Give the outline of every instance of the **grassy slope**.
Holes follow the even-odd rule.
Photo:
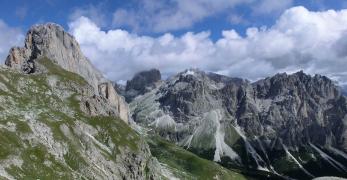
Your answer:
[[[182,179],[212,179],[216,178],[221,179],[227,179],[225,180],[233,179],[237,180],[250,179],[237,172],[226,169],[214,162],[203,159],[192,153],[184,149],[166,141],[156,136],[151,136],[147,138],[152,154],[162,163],[168,165],[168,168],[175,174],[173,175]]]
[[[138,147],[139,135],[132,130],[120,119],[113,117],[89,117],[83,114],[79,108],[79,102],[76,97],[80,95],[76,87],[83,87],[86,83],[83,78],[73,73],[64,70],[47,59],[41,59],[40,63],[48,69],[48,72],[41,74],[26,75],[7,69],[0,69],[0,168],[9,159],[16,158],[23,162],[19,165],[3,166],[8,174],[18,179],[69,179],[79,177],[83,177],[83,175],[77,172],[85,166],[90,166],[83,159],[83,151],[76,135],[72,138],[67,138],[61,130],[62,125],[66,126],[71,130],[77,120],[95,127],[99,130],[95,138],[108,147],[110,142],[117,145],[117,148],[127,146],[133,151],[138,151]],[[68,153],[64,155],[64,161],[59,160],[49,153],[45,145],[38,143],[32,143],[22,137],[32,134],[32,131],[28,124],[26,115],[31,113],[35,115],[37,121],[48,126],[53,134],[54,140],[63,142],[68,145]],[[53,77],[57,79],[55,91],[49,84],[48,80]],[[55,92],[69,92],[69,98],[58,97]],[[119,149],[115,149],[112,154],[104,153],[111,160],[115,158]],[[10,126],[14,126],[14,130],[11,130]]]

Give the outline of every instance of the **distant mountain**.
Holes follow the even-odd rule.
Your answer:
[[[126,85],[124,89],[123,94],[126,99],[127,102],[129,102],[134,98],[137,96],[142,95],[150,91],[154,88],[155,88],[157,83],[161,81],[161,74],[159,70],[155,69],[150,69],[152,70],[144,71],[140,72],[136,74],[135,75],[131,80],[127,81]]]
[[[73,37],[65,32],[59,25],[49,23],[49,24],[34,26],[28,31],[24,48],[12,48],[6,60],[6,67],[0,67],[0,179],[141,179],[160,178],[161,166],[151,154],[149,147],[142,137],[128,126],[128,106],[121,96],[117,94],[113,87],[90,63],[82,54],[77,43]]]
[[[76,40],[57,24],[48,23],[43,25],[35,25],[28,31],[24,47],[16,47],[11,49],[4,66],[0,66],[0,179],[270,179],[308,179],[320,176],[347,176],[347,100],[338,87],[327,77],[318,75],[310,76],[300,72],[289,75],[283,73],[252,83],[246,80],[190,69],[180,73],[166,80],[162,80],[160,71],[155,69],[138,73],[124,86],[116,85],[102,76],[82,53]]]
[[[194,69],[189,69],[161,83],[153,90],[143,95],[136,97],[130,104],[131,113],[135,122],[144,127],[151,129],[155,133],[203,157],[220,163],[226,167],[235,168],[255,169],[300,179],[307,179],[327,175],[341,176],[346,177],[347,171],[347,110],[346,97],[342,96],[338,87],[327,77],[318,75],[312,76],[299,72],[289,75],[283,73],[252,83],[246,80],[208,73]]]
[[[224,168],[214,162],[203,159],[154,135],[149,136],[141,131],[141,128],[133,127],[132,121],[129,121],[129,111],[128,106],[123,97],[118,94],[122,88],[115,89],[112,83],[103,77],[101,73],[93,67],[89,61],[82,53],[76,40],[58,25],[49,23],[34,26],[28,31],[24,47],[12,48],[5,62],[6,66],[0,66],[0,179],[134,179],[138,180],[145,179],[214,179],[245,179],[249,177],[237,172]],[[153,69],[153,72],[138,75],[138,80],[129,82],[127,88],[138,91],[137,95],[144,94],[156,86],[152,84],[160,78],[160,72]]]

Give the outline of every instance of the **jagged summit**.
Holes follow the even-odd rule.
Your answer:
[[[291,74],[282,73],[252,83],[246,80],[228,77],[212,73],[188,69],[165,81],[157,88],[135,99],[130,105],[134,121],[153,130],[158,134],[204,157],[221,163],[227,166],[243,166],[248,168],[264,170],[287,175],[288,171],[295,171],[292,177],[299,178],[312,178],[312,176],[325,175],[318,170],[328,168],[333,174],[346,173],[347,164],[341,164],[347,155],[332,156],[333,152],[347,152],[347,131],[347,101],[333,81],[324,76],[318,75],[311,76],[301,71]],[[306,162],[321,163],[322,160],[324,165],[314,168]],[[290,164],[292,169],[282,168],[281,164]],[[334,163],[338,163],[340,167],[336,168]],[[327,154],[332,155],[326,160]],[[328,164],[334,161],[333,165]]]
[[[142,71],[134,75],[134,76],[131,80],[127,81],[126,88],[126,90],[134,89],[135,90],[144,91],[146,87],[146,86],[150,86],[155,83],[161,80],[161,74],[159,70],[157,69],[151,69],[147,71]]]
[[[130,102],[133,98],[139,95],[142,95],[150,91],[156,87],[159,82],[160,84],[161,79],[162,79],[160,71],[157,69],[149,69],[151,70],[143,71],[136,73],[132,79],[127,81],[126,85],[124,88],[123,94],[126,98],[126,101]],[[119,85],[118,88],[116,85],[116,89],[119,89]]]
[[[314,94],[327,98],[338,97],[341,93],[340,88],[336,85],[334,81],[330,80],[328,77],[317,74],[313,76],[306,74],[302,71],[291,74],[282,73],[274,75],[273,77],[269,77],[258,81],[251,84],[257,89],[259,96],[268,96],[266,97],[273,96],[284,95],[290,93],[296,92],[300,94],[304,93],[313,95]]]
[[[33,73],[38,70],[34,60],[44,56],[52,60],[65,69],[80,75],[96,89],[99,83],[105,81],[101,73],[96,69],[93,66],[87,58],[83,54],[78,43],[72,35],[64,31],[63,27],[54,23],[48,23],[44,24],[33,25],[27,33],[24,44],[24,47],[17,47],[11,48],[10,52],[5,62],[5,64],[11,67],[22,71],[26,73]]]
[[[12,47],[4,64],[12,68],[28,74],[45,71],[45,67],[39,64],[38,60],[45,58],[52,61],[64,69],[77,74],[84,78],[93,88],[96,95],[100,95],[107,99],[112,106],[118,111],[121,118],[127,122],[128,120],[128,107],[123,98],[119,96],[112,86],[111,82],[104,78],[101,72],[97,70],[83,54],[78,43],[73,36],[66,32],[60,25],[53,23],[48,23],[44,24],[40,24],[32,26],[26,35],[24,47]],[[93,113],[93,110],[89,111]]]
[[[215,83],[219,83],[232,84],[237,83],[235,84],[249,83],[249,81],[245,79],[235,77],[231,77],[219,74],[212,72],[206,72],[202,70],[195,68],[189,68],[191,69],[187,69],[168,79],[168,81],[176,82],[177,81],[188,81],[186,82],[193,81],[212,81]]]

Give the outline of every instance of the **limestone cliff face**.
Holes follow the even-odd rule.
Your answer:
[[[35,61],[38,57],[45,56],[53,61],[62,67],[67,70],[78,74],[85,78],[87,82],[96,88],[99,83],[104,80],[104,79],[101,73],[93,67],[89,60],[84,56],[80,49],[79,45],[75,39],[71,35],[64,31],[62,27],[56,24],[49,23],[44,25],[36,25],[31,28],[27,33],[24,47],[20,48],[18,47],[10,49],[10,53],[5,62],[5,64],[9,66],[23,71],[27,73],[33,73],[37,71],[35,65]]]
[[[46,58],[36,60],[37,65],[43,65],[47,71],[33,75],[27,75],[9,68],[0,68],[0,179],[94,179],[98,180],[111,179],[125,179],[129,180],[160,179],[161,166],[153,157],[145,140],[118,117],[117,109],[110,105],[105,96],[95,95],[92,87],[80,76],[65,70]]]
[[[110,104],[114,107],[116,107],[117,112],[119,112],[119,116],[121,119],[128,120],[129,112],[128,108],[129,109],[128,105],[125,101],[123,97],[119,96],[116,91],[112,84],[113,83],[107,82],[103,83],[98,85],[100,86],[98,86],[100,94],[104,97],[109,100]]]
[[[289,175],[288,171],[299,169],[300,173],[294,173],[295,179],[299,176],[307,178],[325,174],[320,174],[324,168],[332,168],[330,175],[347,172],[347,142],[347,99],[341,93],[336,85],[327,77],[318,75],[312,76],[300,72],[289,75],[285,74],[280,74],[252,83],[246,80],[208,73],[193,69],[180,73],[164,82],[160,86],[146,94],[135,98],[130,104],[132,116],[136,122],[144,126],[152,128],[158,134],[210,159],[229,165],[230,160],[237,166],[244,166]],[[327,166],[321,165],[312,167],[314,163],[327,163]],[[282,168],[281,164],[288,164],[288,168]],[[337,151],[341,155],[334,156]],[[335,167],[334,163],[340,164]],[[313,164],[304,165],[309,162]]]
[[[36,60],[42,57],[46,57],[54,62],[66,70],[80,75],[93,87],[96,94],[101,94],[106,95],[111,104],[115,106],[123,120],[127,122],[128,120],[128,110],[124,100],[115,91],[108,88],[100,88],[104,84],[108,84],[109,81],[103,77],[102,73],[97,70],[83,54],[77,42],[72,35],[64,31],[62,27],[53,23],[48,23],[46,24],[33,26],[27,33],[24,47],[16,47],[12,48],[5,62],[6,65],[12,68],[29,74],[44,71],[36,64]]]

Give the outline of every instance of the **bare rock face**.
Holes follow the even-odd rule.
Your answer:
[[[125,92],[124,96],[125,96],[127,101],[129,102],[130,101],[135,97],[139,95],[142,95],[148,92],[154,88],[155,88],[157,83],[161,80],[161,74],[159,70],[155,69],[150,69],[152,70],[144,71],[140,72],[135,75],[131,80],[127,81],[126,87],[125,88]]]
[[[79,45],[75,39],[70,34],[66,33],[62,27],[56,24],[50,23],[44,25],[36,25],[31,28],[28,32],[25,41],[25,46],[22,48],[12,48],[5,62],[5,64],[9,66],[23,71],[27,73],[33,73],[36,71],[35,66],[35,60],[39,57],[44,56],[55,61],[59,65],[65,69],[72,72],[76,73],[80,75],[85,78],[95,89],[100,81],[105,81],[101,73],[93,67],[89,60],[84,56],[80,49]]]
[[[318,75],[312,76],[299,72],[289,75],[284,73],[252,83],[246,80],[208,73],[193,69],[185,71],[169,79],[158,87],[146,94],[135,99],[130,103],[130,107],[134,121],[144,126],[152,128],[154,132],[206,158],[214,160],[228,166],[242,166],[253,169],[258,169],[286,175],[296,178],[310,178],[314,176],[343,174],[347,172],[347,99],[341,93],[338,87],[327,77]],[[287,168],[283,168],[282,164],[288,164]],[[322,173],[326,167],[326,174]],[[337,166],[329,164],[337,163]],[[316,163],[321,165],[312,165]]]
[[[123,97],[119,96],[116,91],[112,84],[110,82],[106,82],[106,83],[99,84],[99,93],[108,100],[113,107],[115,107],[117,112],[119,112],[119,117],[127,122],[128,122],[129,110],[128,106]]]
[[[123,120],[128,122],[128,114],[127,106],[120,96],[115,91],[108,88],[100,88],[100,84],[110,83],[103,76],[90,62],[83,54],[77,42],[72,35],[68,34],[61,26],[53,23],[48,23],[46,24],[33,26],[27,33],[24,47],[15,47],[11,49],[5,63],[8,66],[28,74],[44,71],[38,66],[36,62],[38,58],[46,57],[66,70],[73,72],[81,76],[93,87],[95,94],[107,95],[106,99],[115,107]]]
[[[128,180],[160,179],[161,173],[161,166],[152,156],[148,145],[142,137],[118,117],[118,111],[104,96],[111,97],[107,95],[96,95],[93,88],[78,75],[65,70],[45,57],[36,61],[36,65],[45,67],[47,71],[33,75],[26,75],[13,69],[0,67],[0,179],[101,179]]]

